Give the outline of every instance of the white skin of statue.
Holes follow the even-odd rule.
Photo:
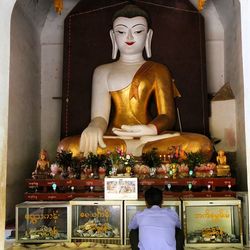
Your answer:
[[[146,53],[148,57],[151,57],[151,42],[153,31],[149,29],[146,19],[140,15],[132,18],[120,17],[114,19],[113,28],[110,32],[113,48],[112,57],[114,60],[119,49],[121,55],[117,61],[97,67],[94,72],[92,87],[91,121],[87,128],[82,132],[80,142],[80,152],[84,152],[84,155],[88,155],[91,152],[95,153],[98,145],[99,146],[104,149],[106,146],[103,140],[103,136],[106,131],[111,108],[111,97],[109,91],[116,91],[127,87],[131,82],[135,74],[145,61],[143,57],[143,50],[146,49]],[[118,128],[112,128],[112,132],[118,136],[125,137],[136,137],[157,135],[157,130],[156,126],[152,124],[144,125],[129,125],[125,124]]]

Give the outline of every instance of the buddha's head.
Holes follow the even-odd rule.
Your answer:
[[[221,157],[225,155],[225,152],[223,150],[219,150],[218,152],[218,156]]]
[[[150,24],[151,24],[149,16],[146,12],[135,5],[126,5],[124,8],[118,11],[114,14],[113,21],[113,28],[110,32],[112,43],[113,48],[112,53],[112,58],[115,59],[117,55],[118,49],[121,54],[131,55],[135,54],[142,53],[145,46],[147,57],[151,57],[151,43],[153,32],[150,28]]]
[[[41,160],[47,160],[48,156],[47,151],[43,149],[42,149],[39,154],[40,161]]]

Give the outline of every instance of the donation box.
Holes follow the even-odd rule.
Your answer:
[[[68,202],[56,202],[24,202],[16,205],[16,241],[23,243],[31,243],[54,242],[63,242],[70,241],[69,234],[70,218],[71,214],[70,210],[70,206]]]
[[[206,246],[207,247],[243,247],[242,232],[241,205],[241,201],[237,199],[221,199],[202,199],[187,199],[183,200],[183,221],[185,237],[185,246],[190,247],[196,247],[198,248]]]
[[[102,199],[89,200],[77,198],[69,202],[71,203],[72,211],[71,236],[72,241],[82,241],[95,242],[107,244],[123,244],[123,201],[106,201]]]

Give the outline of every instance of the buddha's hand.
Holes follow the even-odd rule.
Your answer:
[[[104,148],[107,146],[106,145],[103,140],[103,137],[105,130],[104,126],[102,126],[103,124],[98,119],[96,120],[92,120],[91,122],[86,129],[82,132],[80,140],[80,144],[79,146],[80,152],[84,153],[84,156],[87,156],[90,152],[95,153],[96,153],[98,145],[99,146],[102,148]]]
[[[122,124],[121,129],[117,128],[114,128],[112,129],[113,133],[119,136],[126,136],[139,137],[147,135],[157,135],[157,131],[156,126],[152,124],[147,124],[149,125],[123,125]]]

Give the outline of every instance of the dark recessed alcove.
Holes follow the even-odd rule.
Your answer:
[[[176,105],[179,107],[183,131],[202,133],[208,135],[208,111],[206,77],[204,23],[204,21],[201,15],[188,0],[172,0],[164,1],[156,0],[152,1],[146,0],[132,1],[146,10],[151,16],[154,33],[152,45],[152,56],[151,60],[159,62],[168,66],[179,90],[183,97],[176,99]],[[100,1],[86,0],[79,2],[69,14],[65,20],[64,39],[63,101],[62,114],[61,137],[63,137],[75,134],[80,134],[90,121],[91,101],[91,89],[92,75],[95,67],[104,63],[111,62],[111,42],[109,36],[110,27],[113,13],[131,1],[104,0]],[[178,122],[176,122],[175,130],[179,129]]]

